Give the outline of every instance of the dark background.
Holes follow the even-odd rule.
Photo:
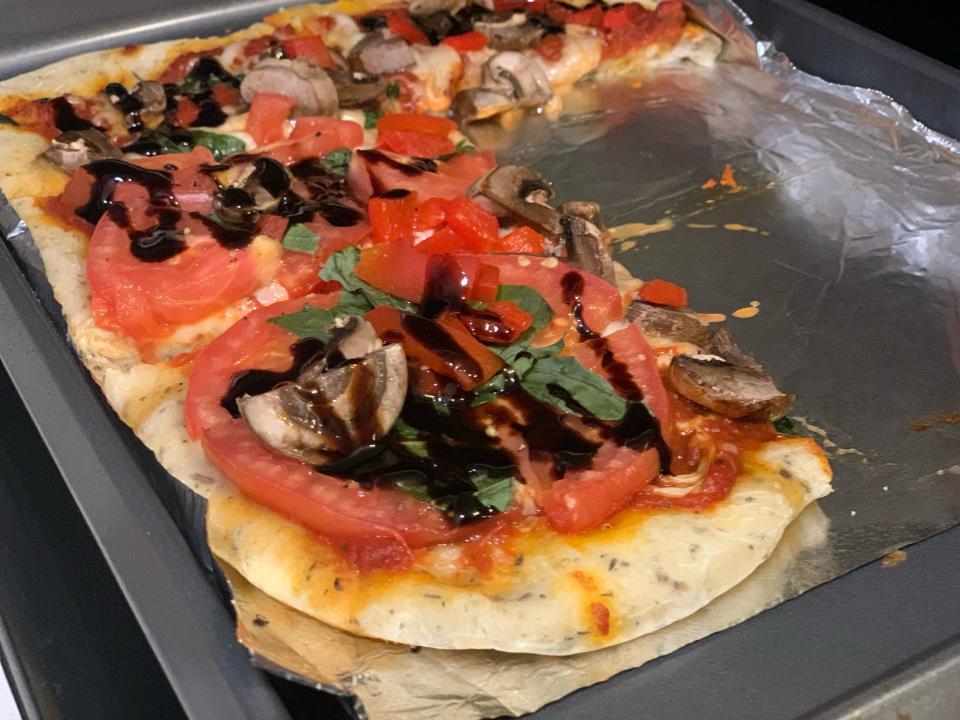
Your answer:
[[[6,670],[17,675],[13,685],[29,689],[41,717],[84,718],[182,718],[177,702],[68,492],[7,377],[0,368],[0,599],[0,651],[16,654],[21,663]],[[868,0],[822,1],[814,3],[955,67],[960,67],[960,47],[954,27],[933,2],[887,3]],[[53,518],[58,527],[56,540],[50,537],[49,526]]]

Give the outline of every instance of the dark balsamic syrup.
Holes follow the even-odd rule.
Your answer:
[[[255,369],[239,372],[231,378],[227,391],[221,399],[220,404],[234,418],[240,418],[237,400],[244,395],[259,395],[271,390],[281,383],[294,381],[307,366],[321,357],[325,350],[325,345],[317,338],[306,338],[291,345],[292,361],[289,369],[281,372]]]
[[[84,166],[84,170],[94,177],[89,201],[75,210],[75,214],[94,226],[113,203],[112,195],[119,182],[134,182],[147,190],[152,205],[164,207],[177,207],[177,202],[172,191],[172,179],[169,173],[143,168],[122,160],[107,159],[95,161]]]
[[[96,127],[91,122],[77,115],[73,105],[64,96],[42,101],[51,105],[54,110],[54,123],[57,129],[62,132],[86,130]]]
[[[586,340],[600,338],[599,334],[592,330],[585,322],[583,316],[583,306],[582,295],[584,288],[584,280],[582,275],[575,271],[570,271],[562,277],[561,282],[563,294],[563,300],[571,309],[575,326],[582,340]]]

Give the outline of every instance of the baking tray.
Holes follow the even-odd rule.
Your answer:
[[[609,718],[634,717],[639,702],[655,717],[683,718],[704,712],[716,717],[763,718],[810,716],[842,717],[864,712],[886,712],[923,701],[934,718],[960,706],[955,671],[960,645],[959,532],[956,528],[911,550],[911,561],[895,572],[872,566],[828,584],[730,630],[545,708],[537,718],[574,718],[602,712]],[[41,279],[27,279],[6,245],[0,245],[0,353],[189,718],[289,718],[272,685],[247,662],[246,654],[233,639],[230,614],[211,578],[201,551],[193,554],[177,525],[187,522],[154,461],[102,402],[101,395],[64,342],[61,322]],[[945,101],[960,87],[957,73],[804,3],[743,2],[761,31],[804,68],[841,82],[876,86],[907,103],[929,126],[960,136],[958,117]],[[0,73],[15,74],[65,56],[100,47],[193,34],[206,34],[244,25],[269,11],[276,3],[168,3],[158,10],[143,2],[71,4],[63,9],[48,0],[10,7],[0,38]]]

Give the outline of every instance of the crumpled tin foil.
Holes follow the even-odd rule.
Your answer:
[[[740,345],[758,357],[782,388],[799,396],[791,415],[800,431],[814,435],[827,450],[835,472],[834,493],[806,512],[789,542],[753,577],[691,619],[629,644],[559,664],[530,657],[425,650],[417,653],[339,634],[280,607],[228,571],[236,591],[241,638],[258,653],[260,663],[287,678],[358,696],[352,711],[374,717],[467,717],[524,712],[723,628],[960,521],[960,143],[924,127],[892,99],[874,90],[832,84],[798,70],[770,44],[754,37],[746,14],[727,0],[699,0],[690,7],[698,19],[726,39],[723,61],[711,70],[688,66],[661,71],[637,83],[577,88],[560,120],[530,117],[507,136],[481,135],[478,141],[500,145],[499,161],[532,165],[555,183],[560,200],[589,199],[600,203],[605,224],[619,229],[615,258],[641,278],[664,277],[686,286],[695,309],[725,315]],[[61,322],[25,227],[8,206],[0,208],[0,220],[28,275],[54,319]],[[543,671],[551,680],[520,693],[509,678]],[[288,625],[304,643],[302,651],[270,632]],[[428,659],[432,674],[429,687],[417,682]],[[261,623],[261,611],[278,613],[272,626]]]

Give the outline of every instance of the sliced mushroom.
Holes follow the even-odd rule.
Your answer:
[[[366,73],[335,69],[327,71],[336,88],[340,106],[344,108],[359,108],[375,103],[386,90],[387,82],[378,75],[371,75]]]
[[[676,356],[670,363],[669,378],[675,390],[688,399],[726,417],[762,420],[775,420],[786,414],[795,399],[794,395],[782,393],[757,361],[738,347],[725,327],[720,327],[704,344],[705,354]]]
[[[134,89],[131,94],[138,98],[142,105],[141,112],[147,114],[157,114],[161,113],[166,109],[167,103],[167,97],[166,92],[162,83],[155,81],[141,81]]]
[[[560,205],[559,209],[562,214],[578,216],[594,224],[599,229],[603,231],[604,227],[600,217],[600,208],[599,204],[591,201],[569,201]]]
[[[512,13],[504,18],[493,16],[488,19],[476,21],[472,28],[488,37],[490,47],[499,50],[519,51],[528,49],[538,44],[544,34],[544,30],[528,21],[526,14],[522,13]]]
[[[506,95],[496,90],[492,90],[484,87],[475,87],[460,91],[455,96],[452,102],[452,113],[459,122],[466,123],[484,120],[518,107],[517,101],[511,96]]]
[[[691,343],[701,347],[707,342],[709,335],[709,328],[696,317],[690,314],[635,300],[629,306],[626,313],[626,319],[639,327],[649,339],[671,343]]]
[[[403,71],[413,65],[416,59],[408,43],[399,37],[388,38],[380,32],[374,32],[367,35],[350,50],[347,61],[351,69],[360,72],[376,75]]]
[[[440,13],[448,13],[452,15],[456,14],[467,4],[467,0],[410,0],[408,10],[411,15],[418,16],[427,16]]]
[[[520,107],[536,107],[552,99],[553,91],[543,66],[534,58],[515,51],[501,51],[490,57],[484,67],[484,85],[514,98]]]
[[[563,229],[560,220],[560,213],[547,203],[555,194],[550,182],[539,173],[529,168],[517,165],[504,165],[496,168],[478,180],[471,193],[483,195],[541,231],[555,237],[560,236]]]
[[[407,360],[401,345],[396,344],[382,347],[370,323],[358,318],[351,318],[350,323],[337,334],[330,349],[322,358],[306,368],[295,381],[259,395],[240,397],[237,402],[240,413],[256,436],[265,444],[284,455],[315,464],[323,464],[343,457],[384,437],[391,429],[402,409],[407,390]]]
[[[52,141],[51,147],[44,151],[43,156],[51,163],[69,172],[73,172],[81,166],[96,160],[122,158],[122,151],[111,143],[104,133],[94,128],[68,131],[61,134]]]
[[[612,257],[603,242],[602,234],[598,227],[588,220],[580,216],[571,214],[565,214],[560,217],[563,238],[567,253],[568,261],[584,270],[613,283],[615,279]]]
[[[259,157],[251,163],[231,185],[218,191],[213,198],[214,208],[222,219],[228,223],[238,225],[251,225],[257,221],[262,213],[271,212],[277,209],[281,201],[290,189],[291,179],[286,169],[280,162],[268,157]]]
[[[337,89],[328,74],[322,69],[301,58],[287,59],[264,58],[244,78],[240,87],[241,94],[245,101],[251,102],[256,94],[263,92],[280,93],[296,100],[295,111],[305,115],[335,115],[339,107]]]

